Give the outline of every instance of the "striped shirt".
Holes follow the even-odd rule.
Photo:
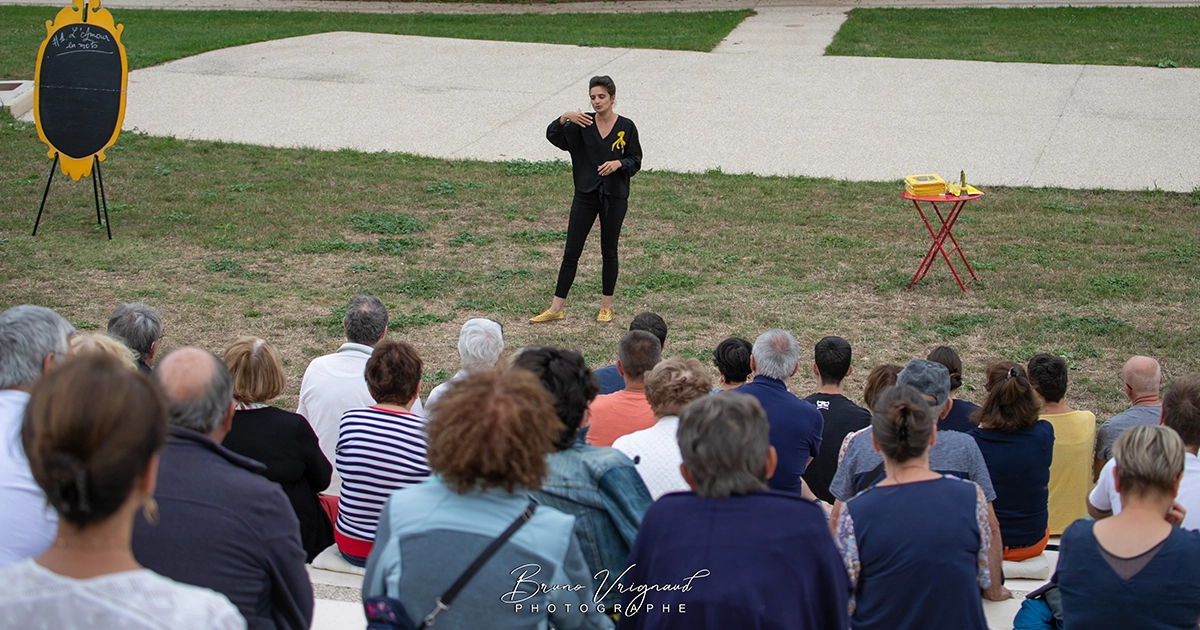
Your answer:
[[[372,407],[347,410],[341,418],[335,465],[343,481],[335,529],[342,535],[365,541],[373,541],[380,514],[386,501],[394,491],[419,484],[431,475],[426,459],[425,419],[415,414]]]

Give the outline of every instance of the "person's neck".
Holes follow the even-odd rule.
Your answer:
[[[1161,406],[1161,402],[1157,392],[1139,394],[1130,399],[1132,406]]]
[[[927,452],[920,458],[900,463],[884,457],[886,479],[877,485],[899,485],[913,482],[931,480],[941,476],[932,471],[929,466],[928,453]]]
[[[141,569],[131,550],[131,541],[133,521],[133,511],[127,507],[122,507],[120,511],[108,519],[81,529],[60,519],[56,538],[48,549],[35,560],[38,564],[57,574],[76,579],[86,579],[108,574]]]
[[[392,403],[377,403],[373,406],[380,409],[391,411],[406,412],[404,413],[410,412],[410,406],[408,406]]]
[[[596,121],[606,122],[615,121],[618,115],[611,108],[603,113],[596,113]]]
[[[625,382],[625,390],[633,392],[644,392],[644,378],[633,380],[626,377]]]
[[[1151,496],[1141,496],[1128,493],[1121,493],[1121,512],[1112,518],[1122,517],[1120,521],[1115,522],[1133,526],[1139,525],[1146,526],[1152,525],[1156,526],[1161,523],[1165,523],[1164,518],[1175,502],[1175,498],[1165,493],[1156,493]]]
[[[816,391],[817,394],[836,395],[844,395],[844,386],[841,382],[834,384],[828,384],[823,381],[822,380],[820,385]]]
[[[735,383],[722,382],[720,385],[720,389],[723,391],[727,391],[741,386],[745,384],[745,381],[741,382]]]
[[[1065,399],[1054,402],[1045,402],[1042,412],[1047,415],[1054,415],[1071,413],[1074,411],[1070,406],[1065,403]]]

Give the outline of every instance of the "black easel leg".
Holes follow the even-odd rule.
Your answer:
[[[99,183],[100,201],[103,207],[104,217],[104,222],[107,232],[108,240],[112,240],[111,227],[107,211],[107,206],[102,175],[100,168],[100,162],[96,156],[93,156],[94,162],[95,174],[98,179]]]
[[[59,160],[59,156],[56,152],[52,165],[39,210],[33,231],[31,236],[36,236],[37,231],[47,198],[48,194]]]
[[[92,175],[93,183],[94,197],[97,221],[98,226],[101,224],[100,198],[98,190],[98,184],[97,173],[95,167],[96,163],[96,157],[93,155],[93,171]]]

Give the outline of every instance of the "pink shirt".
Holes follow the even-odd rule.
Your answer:
[[[589,445],[608,447],[619,437],[654,426],[656,421],[643,391],[620,390],[611,394],[599,395],[590,406],[590,428],[587,433]]]

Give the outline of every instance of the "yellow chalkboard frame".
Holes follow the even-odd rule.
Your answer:
[[[115,20],[109,11],[100,7],[100,0],[88,0],[85,9],[85,0],[72,0],[72,6],[61,9],[53,21],[46,21],[47,35],[39,47],[35,72],[33,103],[34,118],[39,137],[49,147],[47,158],[53,158],[58,155],[62,173],[76,181],[92,174],[93,156],[100,161],[106,160],[104,152],[116,142],[122,127],[126,104],[128,69],[126,53],[120,39],[124,26],[115,24]],[[58,150],[45,135],[42,128],[39,103],[41,79],[42,59],[54,33],[59,29],[70,24],[85,24],[102,27],[112,34],[120,56],[121,66],[121,90],[119,112],[112,136],[102,148],[92,155],[81,157],[70,157]]]

